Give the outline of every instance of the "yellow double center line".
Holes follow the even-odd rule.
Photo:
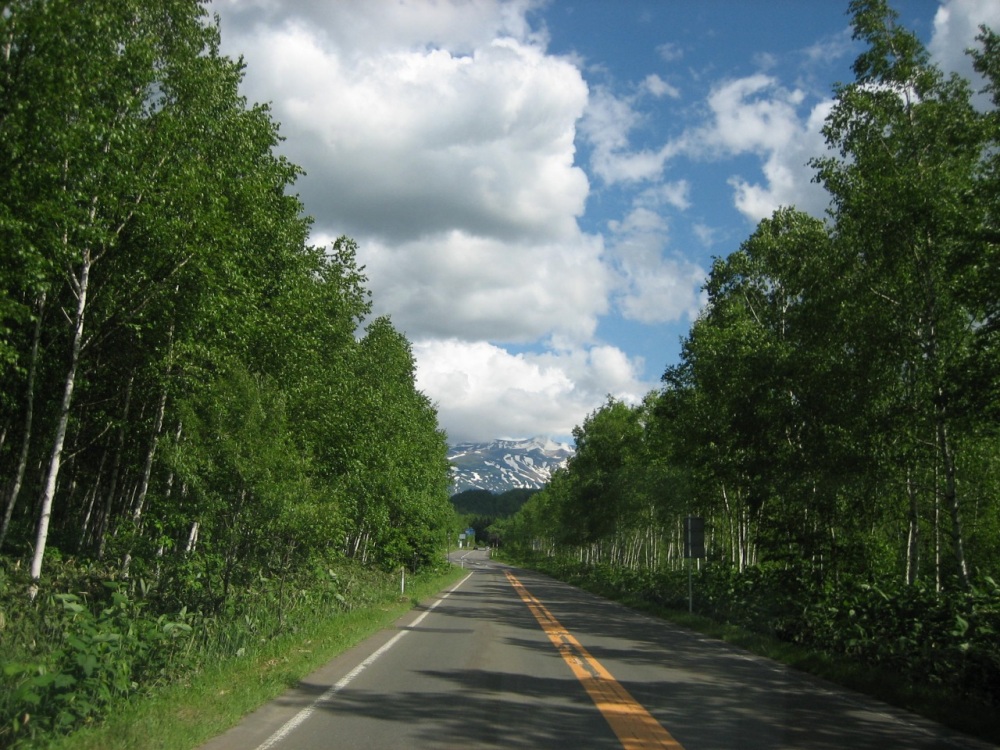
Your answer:
[[[628,692],[553,616],[541,602],[533,596],[511,572],[506,571],[506,576],[521,598],[527,605],[542,628],[616,734],[626,750],[648,750],[654,748],[668,748],[672,750],[683,750],[682,745],[641,705]]]

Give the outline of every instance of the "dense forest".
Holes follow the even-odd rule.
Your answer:
[[[247,102],[240,92],[244,64],[219,54],[219,28],[198,0],[22,1],[5,4],[0,19],[0,605],[4,686],[0,693],[0,743],[93,719],[112,698],[162,678],[181,650],[190,658],[192,622],[240,622],[248,638],[259,635],[266,615],[281,627],[294,599],[328,607],[346,602],[342,563],[396,571],[440,562],[457,522],[450,502],[446,439],[431,402],[415,388],[411,345],[387,318],[371,319],[369,295],[349,237],[327,248],[308,245],[310,222],[291,189],[300,169],[275,153],[281,137],[267,107]],[[210,628],[193,627],[198,638],[211,640]]]
[[[538,490],[534,489],[516,488],[500,493],[495,493],[489,490],[474,489],[466,490],[451,496],[451,501],[457,512],[463,515],[474,515],[495,518],[511,516],[523,506]]]
[[[475,532],[473,543],[478,542],[492,545],[497,543],[499,537],[490,531],[490,527],[498,521],[512,516],[521,509],[531,496],[538,492],[538,489],[516,488],[500,493],[495,493],[489,490],[474,489],[466,490],[451,496],[451,502],[456,512],[462,519],[462,528],[472,528]]]
[[[859,0],[851,4],[854,37],[866,46],[854,65],[855,81],[839,85],[823,132],[829,149],[811,162],[831,201],[824,221],[787,206],[760,223],[736,251],[715,261],[706,285],[708,304],[683,341],[681,361],[666,369],[661,387],[636,406],[611,399],[575,429],[577,454],[514,518],[494,525],[508,551],[572,559],[664,602],[687,608],[683,529],[688,515],[705,519],[707,556],[699,565],[695,605],[700,610],[830,651],[876,663],[999,705],[1000,696],[1000,419],[1000,36],[983,28],[971,55],[986,89],[937,69],[922,44],[881,0]]]

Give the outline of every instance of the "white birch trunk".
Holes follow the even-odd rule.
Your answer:
[[[191,527],[187,543],[185,547],[185,555],[191,554],[195,551],[198,539],[199,531],[199,521],[194,521]]]
[[[40,578],[52,509],[52,504],[58,479],[82,344],[90,272],[92,263],[90,247],[83,250],[82,263],[76,285],[77,305],[74,321],[70,364],[66,376],[54,440],[47,473],[40,502],[40,512],[37,530],[35,548],[30,568],[30,576],[34,583],[30,592],[32,600],[37,593],[37,582]]]
[[[109,486],[105,495],[103,514],[100,520],[100,527],[97,532],[98,540],[97,559],[103,560],[105,552],[107,536],[109,531],[114,498],[117,490],[124,444],[125,423],[128,419],[131,402],[131,396],[134,380],[134,376],[129,379],[126,390],[122,419],[122,424],[119,429],[117,444]]]
[[[970,580],[967,562],[964,549],[963,532],[957,487],[956,470],[952,447],[948,434],[943,413],[939,413],[937,427],[938,439],[944,468],[945,488],[945,498],[951,520],[951,532],[953,552],[958,566],[960,580],[964,589],[970,588]]]
[[[918,494],[912,476],[912,470],[908,468],[906,482],[907,491],[909,498],[909,515],[906,564],[906,582],[909,586],[915,583],[919,574],[919,543],[920,539]]]

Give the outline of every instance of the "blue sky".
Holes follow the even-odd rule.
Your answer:
[[[851,39],[847,3],[831,0],[594,0],[433,2],[429,0],[215,0],[211,9],[222,17],[223,50],[247,61],[244,90],[251,101],[269,102],[286,139],[281,149],[307,172],[297,185],[320,244],[345,234],[358,241],[378,314],[388,314],[414,345],[418,386],[433,399],[451,442],[545,435],[563,439],[609,396],[635,402],[656,386],[703,303],[701,287],[713,258],[730,254],[778,206],[792,204],[821,216],[826,202],[805,163],[825,149],[820,130],[836,82],[851,80],[850,66],[860,49]],[[994,0],[895,0],[901,23],[921,36],[942,68],[971,74],[962,50],[971,45],[978,23],[1000,29],[1000,4]]]

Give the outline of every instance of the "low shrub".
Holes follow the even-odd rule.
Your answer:
[[[270,576],[261,570],[253,580],[231,587],[227,598],[218,601],[219,582],[207,580],[207,566],[187,562],[182,570],[162,571],[155,585],[142,578],[120,579],[117,569],[65,560],[52,565],[37,597],[30,599],[27,575],[0,562],[0,717],[0,747],[31,747],[41,738],[68,733],[79,727],[101,721],[117,705],[170,683],[181,683],[208,664],[251,656],[281,633],[293,632],[318,618],[327,618],[341,611],[368,606],[399,595],[398,577],[338,558],[294,570],[281,570]],[[184,605],[185,593],[196,606]]]

